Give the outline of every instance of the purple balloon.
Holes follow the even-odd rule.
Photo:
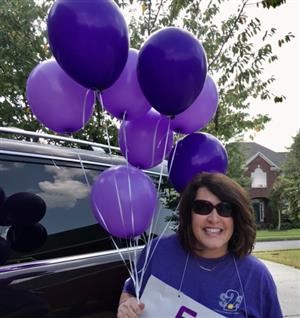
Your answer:
[[[18,252],[26,253],[27,252],[31,252],[38,249],[42,247],[47,240],[48,235],[46,230],[44,226],[39,223],[27,225],[22,226],[20,225],[14,225],[10,227],[7,233],[7,240],[10,244],[11,248]]]
[[[118,134],[119,145],[122,153],[129,163],[136,167],[143,169],[147,169],[158,165],[164,158],[165,145],[167,141],[165,156],[167,156],[171,150],[173,143],[173,132],[169,129],[169,119],[155,111],[154,109],[149,109],[151,110],[144,115],[131,121],[123,121]]]
[[[102,95],[103,99],[103,105],[106,110],[114,116],[122,120],[125,112],[126,112],[125,117],[126,120],[131,120],[141,116],[147,112],[151,107],[149,103],[144,96],[142,92],[139,84],[137,78],[136,70],[138,54],[138,51],[134,49],[130,49],[127,62],[119,78],[112,86],[107,89],[103,91]]]
[[[138,79],[144,94],[153,107],[162,114],[169,115],[175,115],[182,112],[191,105],[199,94],[203,87],[207,71],[206,55],[201,43],[190,33],[181,29],[173,27],[168,27],[154,33],[143,45],[139,53],[137,70],[138,74]]]
[[[79,83],[87,88],[103,90],[112,85],[117,79],[121,73],[125,65],[127,59],[129,46],[128,31],[125,20],[116,4],[111,0],[56,0],[49,13],[48,18],[48,36],[51,49],[53,54],[60,65],[66,73]]]
[[[215,137],[207,133],[193,133],[178,141],[171,151],[168,162],[169,178],[173,186],[178,192],[182,192],[190,180],[197,174],[203,172],[213,172],[226,173],[228,161],[227,153],[221,142]]]
[[[72,79],[64,72],[55,60],[47,60],[37,65],[30,74],[27,80],[26,91],[27,100],[32,111],[39,121],[51,130],[61,133],[70,133],[80,130],[88,121],[92,114],[94,101],[93,93],[91,90],[87,95],[87,90]]]
[[[207,74],[203,89],[202,90],[199,95],[189,108],[188,108],[183,112],[175,116],[175,118],[171,120],[171,129],[176,132],[186,134],[192,133],[205,127],[213,117],[217,109],[218,105],[218,93],[217,88],[212,78]]]
[[[116,166],[106,170],[100,174],[92,188],[91,197],[92,210],[97,220],[104,229],[114,236],[122,238],[131,238],[139,235],[147,230],[156,211],[157,200],[156,189],[151,179],[140,170],[131,166]]]
[[[34,193],[26,192],[18,192],[8,197],[0,210],[0,212],[10,224],[15,225],[25,225],[34,224],[40,221],[45,215],[47,209],[46,204],[42,198]]]

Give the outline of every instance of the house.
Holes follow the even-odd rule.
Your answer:
[[[280,173],[282,165],[286,157],[287,153],[285,152],[276,152],[269,149],[254,142],[244,142],[240,144],[240,148],[244,154],[246,159],[245,166],[245,175],[251,179],[250,195],[254,210],[256,222],[257,224],[266,225],[272,223],[272,211],[269,205],[269,197],[272,186]]]

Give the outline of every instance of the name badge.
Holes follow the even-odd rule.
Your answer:
[[[216,318],[225,317],[206,307],[174,288],[168,285],[151,274],[144,290],[141,300],[145,305],[141,318],[193,318],[195,317],[200,318]]]

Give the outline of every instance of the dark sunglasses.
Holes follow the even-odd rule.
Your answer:
[[[192,211],[197,214],[202,215],[209,215],[213,210],[215,208],[218,214],[222,217],[231,217],[233,213],[233,206],[231,203],[227,202],[221,202],[216,205],[214,205],[210,202],[205,200],[195,200],[192,205]]]

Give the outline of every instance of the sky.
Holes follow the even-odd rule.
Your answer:
[[[247,7],[247,12],[249,16],[257,16],[261,21],[264,28],[276,27],[278,35],[283,35],[291,31],[296,37],[290,42],[278,49],[274,46],[274,51],[278,56],[278,60],[266,67],[265,75],[275,75],[276,81],[272,86],[270,90],[279,95],[283,94],[286,98],[283,103],[266,102],[262,102],[258,100],[254,101],[250,108],[250,113],[254,114],[258,113],[267,114],[271,117],[271,121],[266,125],[264,130],[254,134],[255,137],[253,141],[258,143],[275,151],[287,151],[287,147],[290,147],[293,141],[292,137],[294,137],[300,128],[300,61],[299,57],[300,53],[300,0],[286,0],[286,3],[274,9],[266,9],[258,8],[254,5]],[[247,136],[245,141],[251,141]]]

